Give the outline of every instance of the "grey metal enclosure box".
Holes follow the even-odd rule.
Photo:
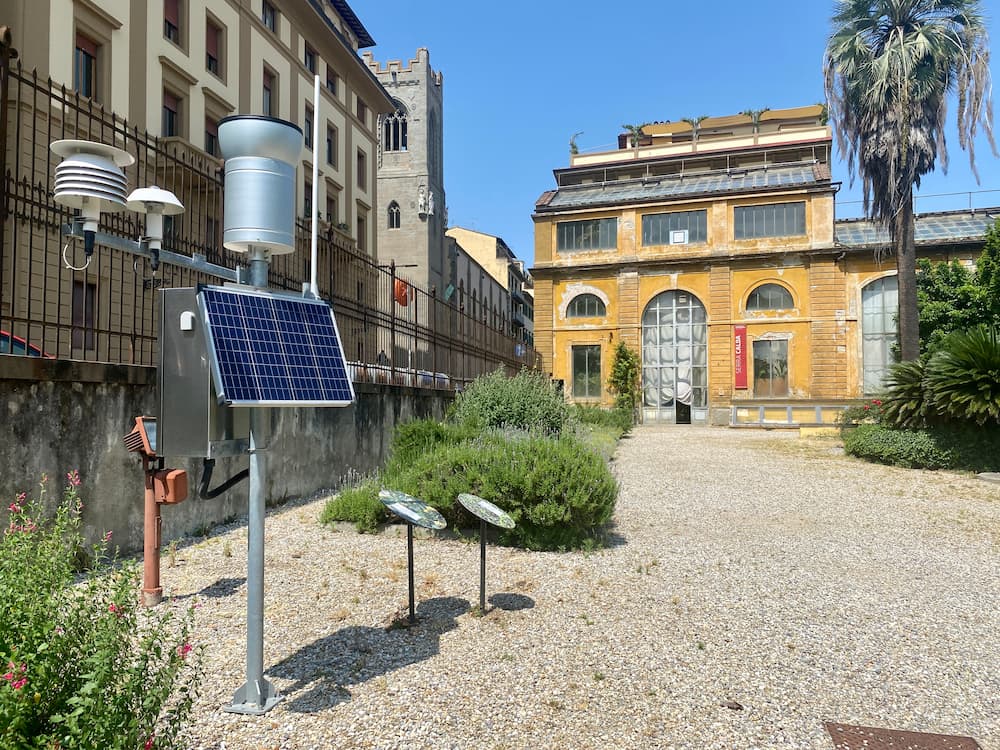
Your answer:
[[[249,414],[247,409],[235,409],[218,404],[207,351],[204,325],[198,305],[195,288],[161,289],[161,314],[158,380],[159,406],[157,455],[172,457],[208,457],[231,456],[246,452],[249,447]]]

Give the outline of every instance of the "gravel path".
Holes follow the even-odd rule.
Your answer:
[[[322,500],[290,504],[268,515],[264,665],[268,677],[286,698],[262,718],[221,712],[245,677],[245,526],[220,527],[209,538],[177,550],[174,568],[164,561],[163,584],[178,606],[196,601],[198,640],[206,645],[207,674],[188,738],[190,748],[720,748],[832,748],[823,720],[974,736],[985,750],[1000,750],[1000,486],[967,476],[876,467],[836,454],[836,440],[800,440],[795,434],[688,427],[641,427],[620,444],[614,467],[622,485],[612,546],[589,554],[533,553],[490,547],[487,585],[495,606],[482,618],[469,611],[478,601],[478,544],[473,540],[419,539],[415,553],[420,622],[414,629],[386,629],[406,605],[406,532],[397,526],[376,537],[317,525]]]

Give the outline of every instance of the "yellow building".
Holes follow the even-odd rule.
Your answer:
[[[840,185],[830,178],[831,135],[822,106],[814,106],[683,122],[646,124],[639,133],[622,135],[615,151],[571,155],[570,167],[555,170],[556,189],[545,192],[535,205],[535,344],[548,374],[564,383],[568,397],[576,403],[611,404],[607,381],[615,346],[620,340],[641,355],[643,419],[647,421],[726,424],[811,424],[831,421],[846,402],[877,390],[895,346],[896,281],[893,259],[877,264],[872,250],[885,241],[866,221],[835,221],[835,195]],[[918,218],[917,238],[923,255],[972,258],[980,245],[988,218],[984,213],[939,215]]]

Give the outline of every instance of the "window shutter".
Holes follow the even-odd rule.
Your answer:
[[[175,26],[179,27],[179,0],[164,0],[164,19]]]
[[[213,24],[209,23],[207,26],[206,43],[206,53],[217,60],[219,56],[219,43],[220,29]]]
[[[179,28],[179,0],[164,0],[164,19]]]
[[[80,49],[92,57],[96,57],[98,52],[98,45],[91,40],[80,34],[76,34],[76,47]]]

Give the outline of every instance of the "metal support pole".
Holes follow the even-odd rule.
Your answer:
[[[394,259],[390,263],[390,350],[389,354],[390,362],[390,377],[389,382],[394,385],[396,381],[396,361],[395,357],[396,347],[396,310],[397,304],[395,296],[396,269]]]
[[[145,607],[155,606],[162,601],[162,588],[160,584],[161,509],[155,498],[154,489],[155,467],[150,467],[150,460],[144,456],[143,465],[145,484],[144,511],[144,545],[142,602]]]
[[[266,461],[263,452],[266,446],[270,412],[258,407],[250,409],[249,460],[249,498],[247,580],[247,628],[246,683],[234,694],[233,703],[224,708],[228,712],[259,715],[267,712],[282,698],[263,676],[264,554]],[[268,268],[267,251],[253,249],[250,260],[250,284],[259,287],[266,287]]]
[[[407,522],[408,563],[408,578],[409,600],[409,621],[412,625],[416,622],[415,609],[414,565],[413,558],[413,525]]]
[[[6,223],[9,212],[9,192],[6,180],[7,138],[7,123],[9,114],[8,97],[9,81],[11,60],[16,59],[18,54],[12,46],[12,34],[8,26],[0,26],[0,281],[3,277],[4,253],[5,249]],[[0,284],[0,301],[3,295],[3,288]]]
[[[480,538],[481,565],[480,578],[480,615],[484,615],[486,611],[485,588],[486,590],[486,548],[487,522],[481,519]]]

